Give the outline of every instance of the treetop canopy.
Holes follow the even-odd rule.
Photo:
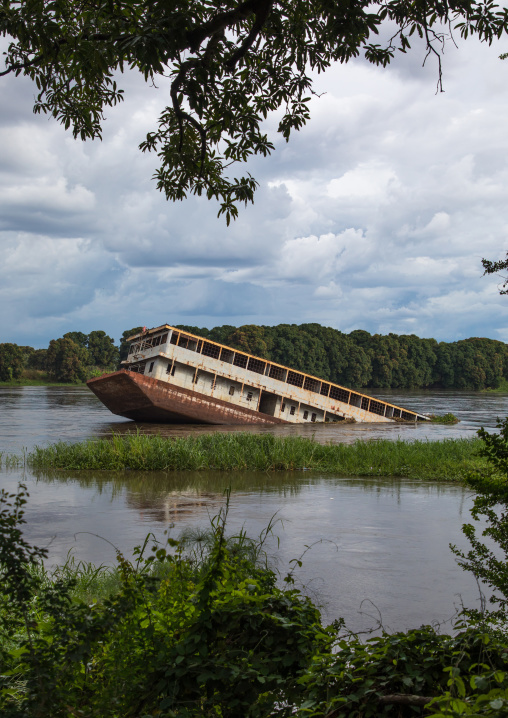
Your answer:
[[[202,0],[2,0],[0,7],[0,33],[11,40],[5,55],[5,69],[0,75],[29,75],[38,88],[33,112],[51,114],[80,139],[101,138],[104,107],[115,105],[124,98],[117,74],[128,68],[141,72],[146,80],[160,87],[168,85],[170,102],[161,111],[157,128],[150,132],[139,148],[158,153],[160,165],[155,175],[157,186],[171,200],[181,200],[191,193],[217,199],[228,222],[237,215],[237,203],[253,201],[256,181],[249,173],[235,178],[231,166],[245,162],[251,155],[268,155],[274,149],[261,124],[274,109],[281,112],[278,130],[287,141],[292,131],[300,129],[309,119],[308,103],[313,93],[311,73],[321,72],[335,62],[346,62],[361,55],[376,65],[386,66],[398,51],[407,52],[412,34],[424,39],[428,55],[436,56],[439,88],[441,81],[440,53],[446,38],[454,32],[465,38],[472,34],[489,43],[508,31],[508,10],[492,2],[429,0],[373,2],[366,0],[226,0],[221,2]],[[389,27],[393,34],[385,44],[377,40],[381,25]]]

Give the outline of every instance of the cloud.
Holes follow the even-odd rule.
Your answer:
[[[108,110],[103,142],[77,142],[53,120],[31,114],[34,89],[26,79],[1,78],[4,100],[0,114],[0,239],[3,259],[0,295],[10,311],[3,313],[0,328],[3,339],[45,346],[50,339],[74,328],[82,331],[103,328],[118,339],[124,329],[141,324],[184,323],[205,325],[315,321],[347,331],[361,327],[374,332],[409,332],[449,340],[475,335],[507,339],[507,302],[497,292],[495,278],[482,278],[481,257],[502,257],[508,242],[506,203],[508,139],[506,132],[508,63],[496,59],[505,46],[486,47],[473,40],[456,49],[447,46],[444,61],[445,94],[435,94],[436,67],[421,68],[422,50],[399,58],[386,71],[359,60],[335,67],[317,79],[316,91],[327,93],[310,101],[312,121],[287,144],[276,136],[276,152],[268,159],[253,159],[248,168],[260,182],[254,207],[241,208],[239,220],[228,227],[216,217],[218,206],[194,196],[181,203],[167,203],[152,179],[157,157],[139,153],[138,144],[155,125],[168,87],[152,88],[130,72],[119,79],[126,90],[126,103]],[[273,135],[277,117],[267,119],[267,131]]]

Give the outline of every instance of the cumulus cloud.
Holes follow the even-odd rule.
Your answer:
[[[228,227],[216,215],[218,207],[198,197],[171,205],[156,191],[152,176],[157,159],[136,149],[155,122],[167,92],[148,87],[133,74],[122,77],[127,102],[108,111],[103,142],[80,143],[53,121],[30,113],[34,90],[27,79],[1,78],[4,100],[0,114],[0,239],[3,257],[0,296],[10,310],[1,314],[1,339],[44,346],[48,340],[74,328],[85,332],[101,327],[117,338],[124,329],[141,324],[185,323],[202,325],[317,321],[346,331],[362,328],[375,332],[411,332],[448,341],[476,334],[508,340],[506,299],[499,296],[494,278],[482,278],[481,257],[500,258],[507,247],[506,192],[508,181],[506,122],[508,62],[500,62],[497,55],[508,48],[483,46],[472,40],[456,50],[448,47],[444,58],[445,94],[435,94],[436,67],[421,68],[422,51],[399,58],[385,71],[358,60],[317,77],[317,91],[327,93],[311,101],[311,122],[287,144],[276,137],[276,151],[269,160],[254,159],[249,167],[260,183],[255,205],[241,210],[239,220]],[[277,117],[267,120],[267,130],[273,134]]]

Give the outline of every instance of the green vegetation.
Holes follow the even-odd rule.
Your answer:
[[[42,566],[46,551],[27,544],[21,532],[26,491],[22,485],[17,495],[0,492],[0,713],[7,718],[141,718],[291,718],[357,718],[426,716],[430,718],[457,718],[465,715],[490,718],[508,716],[508,645],[502,636],[482,624],[459,625],[457,636],[442,635],[429,626],[389,635],[385,633],[364,642],[347,631],[341,618],[325,628],[312,602],[294,588],[292,570],[285,576],[277,574],[270,566],[262,548],[271,526],[255,542],[243,534],[226,537],[226,512],[212,520],[211,530],[159,545],[148,537],[130,562],[118,552],[115,569],[69,562],[50,575]]]
[[[464,609],[452,637],[429,626],[363,640],[348,631],[341,618],[323,627],[317,607],[294,587],[293,569],[280,575],[270,566],[262,545],[273,528],[269,526],[256,541],[242,533],[226,537],[227,509],[213,520],[210,528],[160,545],[149,536],[130,562],[118,551],[115,568],[75,563],[72,559],[49,574],[43,565],[46,551],[26,543],[22,533],[26,489],[22,485],[17,494],[0,493],[0,713],[7,718],[238,718],[409,718],[414,715],[429,718],[502,718],[508,716],[508,419],[499,424],[499,435],[481,430],[477,441],[446,441],[433,444],[398,442],[392,445],[401,460],[429,465],[454,454],[456,464],[473,467],[464,478],[477,493],[472,515],[483,518],[483,534],[492,544],[485,546],[468,523],[463,528],[472,548],[466,552],[453,548],[463,567],[492,589],[492,610]],[[95,455],[106,463],[116,456],[120,467],[127,456],[161,461],[165,451],[194,460],[224,460],[224,448],[235,452],[239,467],[248,459],[264,462],[285,451],[320,467],[347,454],[354,464],[368,456],[387,461],[386,442],[359,442],[351,447],[321,446],[310,440],[289,441],[235,434],[198,437],[193,442],[136,436],[76,445],[61,444],[34,452],[27,460],[44,466],[60,457],[86,462]]]
[[[479,582],[489,587],[492,591],[489,601],[495,608],[490,611],[469,610],[464,613],[469,619],[481,624],[495,625],[504,636],[508,638],[508,437],[508,418],[496,424],[500,433],[490,434],[482,428],[478,432],[481,439],[480,454],[487,462],[488,470],[470,472],[466,477],[466,482],[476,493],[471,515],[475,521],[482,520],[484,527],[481,535],[488,538],[489,544],[484,544],[477,534],[473,524],[463,525],[463,531],[471,546],[470,551],[464,552],[452,546],[452,549],[464,569],[472,572]]]
[[[502,342],[483,338],[473,338],[451,343],[419,338],[414,335],[372,335],[363,330],[356,330],[348,334],[316,324],[266,326],[248,325],[237,327],[227,325],[210,329],[180,325],[179,328],[209,339],[345,386],[360,387],[370,390],[381,388],[409,389],[440,388],[459,390],[497,390],[508,393],[508,345]],[[95,331],[87,335],[80,332],[68,332],[61,338],[50,342],[49,348],[36,350],[11,344],[0,345],[0,381],[26,383],[28,371],[42,371],[49,377],[47,382],[76,383],[116,369],[128,354],[127,337],[142,331],[142,326],[123,331],[119,350],[114,344],[114,340],[102,331]],[[2,347],[9,347],[2,355]]]
[[[482,338],[473,338],[449,343],[407,335],[373,335],[363,330],[356,330],[348,334],[317,324],[287,325],[270,326],[246,325],[238,328],[227,325],[210,329],[181,325],[179,328],[232,347],[296,369],[342,385],[369,389],[384,388],[418,389],[425,388],[439,388],[465,390],[481,390],[488,387],[495,388],[508,379],[508,345],[503,342]]]
[[[358,441],[353,444],[322,445],[310,439],[298,437],[279,438],[268,434],[230,433],[213,433],[192,437],[169,439],[151,435],[113,435],[110,439],[90,440],[75,444],[60,442],[44,448],[37,447],[27,457],[28,464],[35,469],[111,470],[126,469],[156,471],[191,470],[251,470],[262,471],[310,469],[352,476],[402,476],[425,480],[460,480],[468,472],[483,466],[486,461],[478,457],[479,440],[453,439],[432,442],[422,441],[384,440]]]
[[[51,340],[47,349],[35,349],[29,346],[19,347],[14,344],[0,344],[0,383],[11,385],[33,386],[53,384],[65,385],[82,383],[91,378],[116,369],[120,352],[114,344],[114,340],[101,330],[96,330],[87,335],[81,332],[69,332],[59,339]]]
[[[21,375],[24,365],[24,357],[22,348],[15,344],[9,343],[2,343],[0,346],[0,382],[9,382],[18,379]]]
[[[69,338],[64,337],[56,340],[51,340],[47,351],[46,360],[46,368],[49,375],[53,380],[72,383],[78,383],[86,381],[86,364],[89,358],[86,348],[80,346]]]
[[[508,379],[507,379],[503,377],[500,381],[498,386],[495,388],[487,388],[483,391],[489,392],[493,392],[503,394],[508,394]]]
[[[31,369],[23,369],[19,378],[10,380],[11,381],[0,382],[0,386],[75,386],[77,382],[61,382],[53,380],[47,372],[43,370]]]
[[[459,420],[453,413],[449,412],[443,415],[437,415],[433,414],[429,415],[430,421],[433,423],[443,424],[447,424],[451,425],[459,423]]]

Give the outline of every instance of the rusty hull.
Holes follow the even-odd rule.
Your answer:
[[[91,390],[112,413],[140,422],[214,424],[238,425],[245,424],[270,425],[289,423],[281,419],[249,409],[156,379],[135,372],[119,371],[89,380],[87,384]]]

